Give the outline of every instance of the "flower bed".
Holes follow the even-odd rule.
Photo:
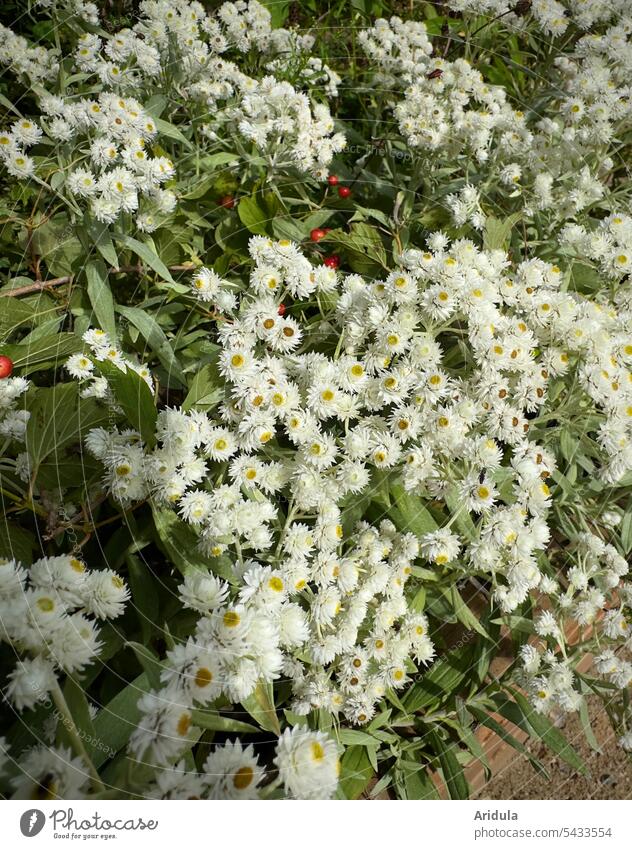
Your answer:
[[[560,715],[577,711],[591,740],[585,696],[602,697],[624,750],[632,750],[629,553],[632,549],[632,222],[626,161],[631,135],[629,16],[625,3],[508,3],[471,0],[419,4],[411,21],[354,7],[352,23],[330,10],[323,25],[300,4],[223,3],[215,12],[184,0],[141,1],[138,13],[119,21],[90,3],[58,0],[3,31],[0,152],[3,206],[0,306],[0,481],[5,515],[0,534],[0,606],[5,676],[3,793],[19,797],[280,798],[435,798],[440,784],[451,798],[468,797],[473,762],[486,763],[484,736],[491,731],[524,755],[527,749],[506,723],[543,742],[577,772],[585,765],[556,725]]]

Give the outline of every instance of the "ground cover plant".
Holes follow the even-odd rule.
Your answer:
[[[632,17],[627,2],[464,0],[400,3],[201,3],[177,0],[107,3],[49,0],[5,6],[0,36],[0,487],[4,512],[0,528],[1,793],[16,798],[255,798],[467,798],[466,767],[478,760],[489,769],[476,729],[489,727],[546,775],[545,768],[499,720],[508,719],[581,773],[586,767],[559,727],[565,714],[577,712],[594,747],[586,696],[602,698],[621,747],[632,752],[632,585],[627,579],[632,541],[632,198],[628,162],[632,132]]]

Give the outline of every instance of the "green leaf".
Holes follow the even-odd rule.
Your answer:
[[[155,444],[156,439],[155,434],[157,415],[157,411],[152,393],[144,379],[131,368],[121,369],[114,363],[105,360],[95,362],[96,367],[107,380],[116,400],[121,407],[130,425],[141,434],[142,439],[151,449]]]
[[[58,314],[58,307],[45,296],[39,296],[35,304],[23,299],[5,297],[0,299],[0,333],[3,339],[8,339],[17,330],[46,322]]]
[[[113,296],[108,281],[108,272],[104,263],[100,259],[87,263],[85,270],[87,281],[87,291],[95,315],[101,329],[107,332],[112,341],[116,342],[116,328]]]
[[[143,645],[133,641],[126,641],[125,646],[133,650],[147,677],[147,680],[151,688],[157,690],[161,689],[160,673],[162,668],[161,661],[151,649]]]
[[[96,737],[87,699],[83,687],[79,681],[68,674],[63,690],[63,695],[74,723],[80,734],[88,755],[92,758],[92,749],[96,742]],[[59,721],[57,735],[58,742],[71,748],[75,746],[62,717]]]
[[[139,619],[144,642],[148,643],[152,635],[159,616],[159,602],[156,577],[152,569],[133,554],[129,554],[124,558],[128,568],[128,575],[134,607]]]
[[[140,331],[150,348],[156,355],[170,377],[174,376],[181,385],[186,386],[186,379],[169,341],[163,330],[151,314],[138,307],[131,307],[116,305],[116,311],[123,316]]]
[[[7,517],[6,512],[9,502],[5,500],[4,496],[0,495],[0,503],[3,507],[3,513],[0,519],[0,558],[13,559],[24,564],[30,564],[32,552],[37,546],[35,538],[31,532],[16,524]],[[0,473],[0,485],[2,482],[2,477]]]
[[[223,716],[216,712],[193,709],[192,714],[192,721],[194,725],[207,730],[225,732],[231,732],[249,734],[256,734],[260,733],[260,728],[248,723],[231,718],[232,717]]]
[[[338,734],[339,741],[346,747],[354,746],[363,746],[374,747],[379,745],[379,741],[370,734],[359,730],[345,728],[341,728]]]
[[[622,518],[620,534],[621,541],[621,545],[626,556],[632,549],[632,500]]]
[[[485,628],[481,625],[476,616],[463,599],[456,585],[452,584],[449,589],[443,589],[444,594],[448,597],[458,620],[467,628],[475,631],[488,640],[491,638]]]
[[[199,551],[199,539],[193,530],[180,519],[174,511],[159,507],[152,503],[152,512],[160,546],[166,555],[183,575],[192,570],[198,570],[211,571],[230,582],[234,581],[234,576],[229,562],[219,558],[208,558]]]
[[[602,748],[593,731],[591,723],[586,700],[583,699],[580,706],[579,715],[587,742],[593,750],[601,754],[603,753]]]
[[[350,266],[355,272],[370,275],[378,275],[388,268],[388,260],[386,251],[379,233],[376,228],[362,222],[351,223],[349,234],[340,229],[331,230],[322,242],[332,242],[344,249]]]
[[[505,250],[508,248],[512,229],[521,218],[522,214],[517,212],[501,220],[490,215],[486,220],[483,240],[485,250]]]
[[[191,200],[203,197],[215,183],[218,178],[218,174],[215,169],[222,165],[226,165],[229,163],[237,163],[239,159],[239,154],[222,151],[205,157],[204,164],[204,174],[193,181],[193,187],[183,195],[183,199]]]
[[[187,395],[182,405],[182,409],[186,411],[194,408],[207,412],[218,404],[224,396],[224,386],[216,365],[213,361],[202,366],[194,377]]]
[[[261,235],[268,235],[268,231],[267,227],[271,218],[267,211],[263,210],[254,197],[244,197],[239,200],[237,208],[238,214],[241,221],[250,232]]]
[[[342,797],[350,800],[357,799],[364,791],[368,785],[374,773],[366,748],[362,746],[352,746],[345,751],[341,761],[339,787]]]
[[[192,144],[183,134],[179,129],[172,124],[160,118],[154,118],[157,130],[160,134],[178,142],[182,144],[186,147],[191,148]]]
[[[531,755],[527,748],[502,725],[494,718],[481,709],[468,704],[467,709],[475,718],[479,722],[491,730],[506,743],[528,759],[532,766],[548,780],[548,773],[538,759]]]
[[[579,754],[571,746],[563,735],[546,716],[537,713],[530,703],[520,692],[513,690],[512,695],[534,733],[556,754],[570,766],[581,774],[587,774],[587,768]]]
[[[93,763],[99,768],[107,759],[126,745],[133,731],[137,728],[141,715],[137,704],[142,695],[150,689],[147,676],[144,672],[122,690],[100,710],[93,722],[95,734],[99,747],[93,758]]]
[[[141,259],[163,279],[170,283],[175,283],[171,274],[166,266],[158,256],[155,251],[146,244],[125,234],[115,234],[116,241],[135,253]]]
[[[72,354],[82,350],[83,344],[79,338],[72,333],[63,332],[57,334],[49,335],[21,344],[2,346],[2,354],[11,358],[16,369],[28,370],[35,365],[48,362],[57,362],[65,359]]]
[[[438,756],[446,785],[451,799],[469,799],[469,786],[465,777],[463,769],[458,761],[454,750],[457,746],[449,741],[443,741],[437,732],[430,732],[428,736],[431,744]]]
[[[61,453],[73,443],[79,443],[89,430],[104,424],[108,421],[108,412],[93,399],[79,399],[77,384],[60,384],[48,388],[40,388],[29,403],[28,407],[31,414],[26,430],[25,444],[29,454],[33,470],[37,469],[44,459],[53,454],[56,462],[61,460]]]
[[[389,516],[401,532],[410,531],[420,537],[429,532],[437,529],[437,524],[431,514],[423,504],[420,498],[407,492],[400,484],[390,486],[391,498],[393,505],[388,511]]]
[[[118,268],[119,264],[118,256],[114,247],[108,226],[100,222],[94,221],[88,223],[87,226],[89,237],[88,246],[91,242],[108,265],[114,268]]]
[[[446,699],[459,693],[463,683],[471,673],[472,657],[473,652],[471,645],[466,645],[446,654],[435,662],[419,681],[410,687],[403,699],[406,710],[411,713],[441,702]]]
[[[271,682],[266,682],[260,681],[257,685],[253,693],[246,699],[242,701],[242,705],[259,725],[263,729],[271,732],[278,736],[281,732],[278,718],[275,706],[273,688]]]
[[[415,770],[402,767],[400,769],[403,774],[404,785],[407,799],[424,800],[432,799],[436,800],[440,798],[437,788],[427,772],[425,766],[417,766]]]

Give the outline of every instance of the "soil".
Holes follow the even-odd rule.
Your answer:
[[[595,699],[588,702],[592,728],[602,749],[601,753],[594,751],[587,742],[579,718],[575,716],[568,718],[561,730],[569,741],[582,757],[588,768],[588,775],[582,776],[555,756],[543,745],[533,740],[525,745],[545,766],[551,778],[547,783],[531,766],[525,757],[516,752],[510,764],[497,772],[493,776],[475,796],[479,799],[502,800],[540,799],[559,800],[576,799],[632,799],[632,758],[617,745],[615,734],[600,700]]]

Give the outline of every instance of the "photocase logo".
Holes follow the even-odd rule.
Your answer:
[[[44,826],[46,818],[44,812],[38,809],[29,809],[23,813],[20,819],[20,828],[23,835],[27,837],[33,837],[40,833]]]

